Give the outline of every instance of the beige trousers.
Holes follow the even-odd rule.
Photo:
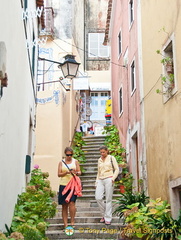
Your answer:
[[[114,187],[114,185],[112,182],[112,178],[105,178],[107,179],[99,180],[98,180],[96,188],[95,197],[96,200],[100,209],[100,211],[105,220],[111,222],[112,218],[112,199]],[[105,201],[104,198],[104,193],[105,195]]]

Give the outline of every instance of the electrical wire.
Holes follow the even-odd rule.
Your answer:
[[[93,57],[97,57],[98,56],[94,54],[79,47],[78,47],[75,45],[66,41],[67,40],[62,39],[58,37],[55,38],[58,39],[76,48],[77,49],[78,49],[84,52],[85,53],[92,55]],[[121,65],[117,63],[115,63],[111,61],[110,62],[110,63],[121,67],[127,68],[125,65]],[[53,40],[54,43],[65,52],[68,53],[67,51],[62,48]],[[106,59],[102,57],[98,57],[99,59],[97,60],[104,60]],[[50,36],[49,38],[51,39]]]
[[[141,101],[142,103],[145,99],[151,92],[155,87],[161,78],[161,75],[152,87],[148,92],[142,99]]]
[[[75,48],[80,50],[83,51],[83,52],[93,56],[93,57],[97,57],[95,54],[91,53],[90,52],[83,49],[79,47],[78,47],[75,45],[66,41],[67,40],[64,40],[58,37],[55,38],[58,39],[66,43],[67,44],[71,45],[72,47],[76,47]],[[38,71],[43,71],[43,73],[41,74],[37,74],[40,75],[44,75],[49,71],[55,72],[56,71],[61,71],[59,70],[50,70],[50,69],[54,63],[52,63],[49,67],[48,69],[44,70],[39,70],[38,68]],[[53,38],[47,37],[52,40],[53,43],[63,51],[66,53],[70,53],[68,52],[64,49],[57,43],[53,40],[51,39]],[[127,66],[118,64],[119,63],[115,63],[111,61],[110,62],[110,63],[115,65],[118,66],[122,67],[127,68]],[[99,60],[104,60],[106,59],[102,57],[98,57],[98,61]],[[79,71],[82,76],[84,75]]]

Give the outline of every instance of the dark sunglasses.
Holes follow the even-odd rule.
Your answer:
[[[74,154],[66,154],[66,156],[72,156]]]

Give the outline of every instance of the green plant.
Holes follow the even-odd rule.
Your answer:
[[[130,205],[137,203],[137,207],[140,208],[141,206],[145,206],[148,202],[149,197],[147,196],[146,195],[144,191],[140,192],[136,192],[126,191],[126,192],[121,194],[121,195],[117,200],[116,205],[118,206],[115,209],[113,214],[115,214],[121,218],[122,218],[126,209],[130,209]]]
[[[109,125],[111,126],[106,126],[103,133],[106,134],[105,140],[105,144],[108,148],[109,149],[109,153],[115,157],[119,165],[122,169],[122,178],[120,181],[116,181],[116,184],[117,186],[124,185],[125,189],[125,191],[132,191],[132,187],[134,179],[133,178],[132,174],[130,173],[129,172],[128,166],[125,159],[125,153],[126,151],[124,147],[123,148],[121,142],[120,144],[119,132],[116,126],[114,125]]]
[[[83,139],[83,134],[84,133],[80,132],[77,131],[74,136],[72,147],[73,148],[74,154],[73,156],[77,159],[78,159],[80,163],[84,163],[86,162],[84,150],[83,152],[82,147],[83,146],[85,145],[85,141]]]
[[[12,221],[11,227],[10,229],[6,226],[8,236],[12,232],[19,232],[23,234],[25,240],[41,239],[45,239],[45,231],[49,224],[46,220],[48,218],[52,218],[56,212],[56,208],[57,204],[51,198],[55,196],[55,192],[51,190],[50,183],[47,179],[49,175],[48,173],[45,173],[36,167],[32,172],[32,177],[27,187],[26,186],[26,191],[19,195],[18,196],[17,204],[15,206],[14,215]]]
[[[156,92],[160,94],[165,94],[170,95],[172,92],[173,87],[174,89],[174,81],[173,64],[173,58],[169,56],[164,56],[161,52],[160,50],[155,51],[162,56],[162,58],[160,62],[164,65],[166,74],[162,75],[161,76],[161,82],[164,87],[163,91],[159,89],[156,89]]]
[[[171,73],[167,75],[162,75],[161,77],[162,85],[163,85],[165,90],[163,91],[159,89],[156,90],[157,94],[158,93],[166,94],[171,93],[171,92],[174,87],[174,74]]]
[[[130,208],[123,210],[123,211],[126,218],[125,222],[127,223],[125,234],[126,236],[126,232],[132,233],[132,237],[136,236],[137,237],[139,238],[146,237],[146,239],[162,239],[166,240],[175,239],[180,239],[181,237],[181,214],[177,220],[173,219],[170,214],[170,205],[166,202],[168,201],[162,201],[161,198],[157,198],[156,200],[150,199],[149,203],[145,206],[138,208],[138,204],[136,203],[126,207]]]
[[[80,163],[84,163],[86,162],[85,153],[82,149],[83,146],[86,145],[85,141],[83,139],[83,133],[78,131],[77,131],[74,136],[73,142],[72,146],[74,154],[73,153],[73,157],[79,161]],[[81,170],[81,172],[85,172],[85,168],[84,170],[83,166],[80,166]]]
[[[119,182],[116,182],[117,185],[124,185],[125,191],[128,192],[132,192],[133,188],[133,183],[134,179],[132,174],[128,172],[127,171],[124,175],[124,170],[125,170],[127,169],[123,169],[123,176]]]
[[[120,142],[119,136],[119,132],[116,126],[115,125],[111,125],[109,126],[105,126],[104,131],[103,133],[106,134],[105,140],[105,144],[108,148],[109,149],[109,153],[114,156],[119,164],[125,164],[125,152],[126,152],[125,148],[123,148],[121,143]]]
[[[156,53],[161,55],[162,57],[163,58],[159,61],[164,65],[171,64],[173,64],[173,58],[172,58],[168,56],[163,55],[160,50],[157,50]]]

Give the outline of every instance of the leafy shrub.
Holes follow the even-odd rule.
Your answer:
[[[132,191],[126,191],[124,194],[123,192],[119,198],[117,198],[117,203],[116,201],[117,206],[113,214],[115,214],[121,218],[122,218],[126,209],[130,209],[130,205],[135,204],[133,203],[138,203],[137,206],[139,209],[141,206],[145,206],[148,202],[149,197],[145,195],[145,193],[144,191],[140,193],[141,192],[137,192],[133,193]]]
[[[83,150],[82,149],[83,145],[86,145],[85,141],[83,139],[83,133],[78,131],[77,131],[74,136],[73,142],[72,146],[74,154],[73,153],[73,157],[79,161],[79,163],[85,163],[86,161],[85,154]],[[83,166],[80,166],[81,170],[81,172],[85,172],[85,168],[84,170]]]
[[[46,220],[48,218],[52,218],[56,214],[56,210],[57,204],[52,199],[56,193],[51,190],[50,183],[47,179],[49,175],[48,173],[45,173],[36,167],[32,172],[32,177],[27,187],[26,186],[26,191],[19,195],[18,196],[17,204],[15,206],[14,215],[12,221],[11,227],[8,233],[10,236],[10,232],[18,232],[23,234],[25,240],[41,240],[45,239],[45,232],[49,224]]]
[[[157,198],[156,200],[150,199],[149,203],[144,206],[138,207],[138,203],[133,204],[129,206],[126,206],[130,209],[127,209],[123,210],[127,225],[126,228],[126,232],[124,228],[124,231],[123,229],[124,235],[128,237],[128,233],[129,233],[129,237],[133,237],[141,238],[146,237],[146,239],[156,239],[160,240],[162,239],[166,240],[177,239],[181,239],[181,214],[177,220],[172,218],[170,212],[170,204],[167,203],[167,201],[162,201],[161,198]],[[131,236],[130,235],[131,232]]]
[[[125,152],[126,152],[125,148],[123,148],[121,143],[120,142],[119,136],[119,132],[115,125],[111,125],[109,126],[105,126],[104,129],[106,130],[103,132],[107,134],[105,138],[105,144],[108,148],[109,149],[109,153],[115,157],[118,163],[123,164],[125,164]]]

